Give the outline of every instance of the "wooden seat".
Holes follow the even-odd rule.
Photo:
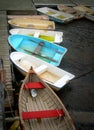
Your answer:
[[[58,117],[63,117],[64,115],[64,113],[62,109],[58,109],[56,110],[48,110],[38,111],[26,112],[22,112],[22,117],[24,120],[31,119],[36,119],[41,118],[39,119],[44,118]]]
[[[25,89],[41,89],[46,87],[40,82],[27,82],[24,86]]]

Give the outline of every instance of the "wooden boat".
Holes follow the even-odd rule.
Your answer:
[[[37,19],[36,21],[36,19],[28,18],[16,18],[8,20],[8,23],[13,27],[27,28],[39,29],[43,29],[54,30],[55,29],[55,25],[54,21],[45,20],[41,20]]]
[[[85,17],[90,20],[93,21],[94,21],[94,10],[90,8],[86,7],[82,5],[78,6],[75,6],[74,9],[78,10],[84,13]]]
[[[41,78],[47,83],[50,84],[50,85],[53,89],[57,91],[64,87],[68,82],[69,84],[69,81],[75,77],[74,75],[64,70],[50,64],[33,56],[20,52],[12,52],[10,55],[10,59],[12,62],[23,75],[27,75],[26,74],[29,70],[31,66],[32,64],[32,66],[35,71],[39,76]]]
[[[63,57],[67,51],[67,49],[51,42],[49,42],[45,40],[31,36],[22,35],[18,34],[13,34],[15,35],[10,35],[8,38],[9,43],[13,49],[14,48],[17,51],[26,53],[30,55],[33,55],[47,62],[56,66],[58,66],[60,63]]]
[[[17,28],[13,28],[15,29],[10,29],[9,32],[11,35],[16,34],[21,34],[31,36],[37,37],[51,42],[57,43],[61,43],[63,40],[63,32],[55,31],[41,30],[35,29],[31,29]]]
[[[49,20],[49,17],[46,15],[8,15],[8,19],[21,18],[29,18],[36,19],[45,20]]]
[[[79,19],[84,17],[84,13],[80,12],[82,11],[77,10],[72,7],[66,6],[62,4],[58,4],[60,5],[57,5],[58,10],[61,11],[74,15],[74,19]]]
[[[63,12],[53,9],[52,9],[48,7],[44,7],[40,8],[37,8],[37,11],[42,14],[47,14],[45,15],[49,16],[50,19],[55,21],[58,22],[62,23],[66,23],[73,20],[74,18],[74,16],[70,14]]]
[[[84,12],[85,13],[87,13],[94,14],[94,10],[90,8],[86,7],[82,5],[78,6],[76,6],[73,8]]]
[[[21,86],[19,94],[19,101],[18,105],[19,107],[19,113],[22,129],[23,130],[75,130],[75,127],[73,121],[65,107],[59,98],[51,88],[39,78],[37,74],[31,69],[27,74]]]

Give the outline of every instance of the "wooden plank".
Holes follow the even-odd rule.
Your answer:
[[[0,9],[3,10],[12,11],[10,12],[14,11],[18,11],[17,10],[21,12],[22,11],[30,11],[35,9],[34,5],[31,0],[17,0],[19,1],[11,0],[4,0],[0,1]]]
[[[10,48],[7,41],[8,34],[7,29],[7,15],[6,11],[0,11],[0,69],[3,70],[1,69],[5,70],[5,79],[4,77],[0,77],[3,78],[5,86],[5,90],[7,88],[12,88],[12,82],[11,71],[9,57],[9,50]],[[5,100],[5,107],[9,107],[10,103],[9,105],[9,99],[12,106],[14,101],[13,100],[13,91],[11,92],[7,92],[7,94]]]
[[[73,1],[74,4],[79,5],[90,6],[94,6],[94,0],[70,0]]]
[[[70,5],[73,6],[74,4],[69,0],[47,0],[49,1],[41,0],[33,0],[36,7],[37,6],[57,6],[57,4],[64,4],[70,6]]]

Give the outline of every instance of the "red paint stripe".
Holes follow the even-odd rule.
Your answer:
[[[48,118],[55,117],[64,116],[64,113],[62,109],[59,109],[55,110],[48,110],[38,111],[26,112],[22,112],[22,116],[24,120],[29,119],[42,118]]]
[[[24,87],[26,89],[41,89],[46,87],[40,82],[29,82],[25,84]]]

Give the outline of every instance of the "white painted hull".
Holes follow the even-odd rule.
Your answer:
[[[45,15],[49,16],[50,19],[60,23],[66,23],[73,20],[74,18],[75,17],[71,14],[59,11],[51,8],[45,7],[40,7],[42,8],[37,8],[37,11],[42,14],[47,14]]]
[[[37,74],[38,74],[40,78],[41,78],[50,85],[53,89],[58,91],[59,90],[66,85],[69,81],[75,77],[74,75],[64,70],[52,65],[48,63],[33,56],[20,52],[13,52],[10,54],[10,58],[11,60],[22,74],[26,75],[26,74],[30,68],[32,66]]]
[[[29,29],[20,28],[16,28],[12,29],[8,32],[13,35],[14,34],[20,34],[27,35],[31,36],[29,35],[40,38],[44,37],[44,40],[48,40],[47,39],[52,42],[57,43],[61,43],[63,40],[63,32],[55,31],[42,30],[34,29]]]

